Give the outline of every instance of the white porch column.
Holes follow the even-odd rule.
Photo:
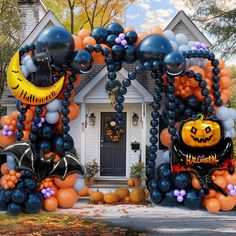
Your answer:
[[[81,163],[84,164],[85,164],[85,138],[86,126],[85,128],[86,124],[86,116],[85,105],[86,107],[85,103],[81,103],[80,105],[81,109],[81,125],[80,123],[81,127]]]
[[[142,101],[142,105],[141,103],[142,109],[142,118],[141,116],[142,122],[142,137],[141,141],[142,139],[141,146],[141,158],[143,163],[144,161],[144,167],[146,164],[146,116],[147,118],[146,113],[146,102]]]

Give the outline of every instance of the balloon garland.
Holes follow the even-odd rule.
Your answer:
[[[223,62],[216,59],[213,53],[209,52],[203,43],[188,41],[186,36],[180,33],[176,35],[171,31],[163,31],[158,27],[152,29],[151,33],[143,32],[136,33],[133,27],[124,28],[119,23],[111,23],[105,28],[101,27],[95,28],[92,32],[82,29],[77,36],[71,35],[62,27],[50,26],[40,34],[35,44],[21,48],[13,57],[10,63],[8,71],[8,84],[13,94],[18,100],[16,106],[18,114],[10,114],[18,120],[9,121],[8,117],[2,118],[1,125],[5,127],[0,136],[0,144],[3,148],[1,155],[7,155],[8,164],[12,169],[2,168],[1,184],[3,188],[0,192],[0,204],[9,214],[16,215],[23,211],[30,213],[37,213],[44,203],[44,208],[51,211],[59,207],[72,207],[77,199],[78,186],[82,187],[81,182],[76,173],[83,174],[83,169],[74,154],[74,142],[69,133],[70,129],[69,123],[79,115],[79,108],[73,101],[73,91],[79,83],[78,74],[89,73],[94,63],[106,64],[108,76],[105,89],[112,90],[117,87],[117,92],[115,108],[117,121],[116,125],[121,128],[125,126],[125,122],[123,110],[127,89],[135,79],[145,71],[149,71],[151,78],[155,80],[155,91],[153,99],[150,126],[150,154],[146,166],[147,183],[153,203],[173,206],[179,204],[183,204],[192,209],[197,209],[204,205],[211,213],[220,210],[230,210],[235,204],[225,204],[235,195],[234,190],[235,184],[233,170],[234,165],[231,139],[235,134],[232,124],[234,120],[223,117],[222,105],[226,103],[230,95],[230,72],[223,68]],[[167,158],[171,157],[171,164],[167,163],[155,166],[159,140],[159,117],[169,126],[160,133],[160,141],[170,149],[163,153]],[[118,87],[117,72],[122,68],[123,63],[133,64],[138,60],[134,70],[129,72]],[[160,114],[162,96],[166,96],[167,103],[162,114]],[[3,135],[9,132],[15,132],[16,137]],[[208,75],[204,76],[204,67],[208,68]],[[194,145],[190,142],[186,142],[185,136],[190,138]],[[222,128],[219,117],[227,129]],[[221,83],[221,75],[225,83]],[[222,137],[218,141],[217,134]],[[216,112],[215,107],[220,107]],[[235,118],[234,112],[230,110]],[[224,134],[229,137],[224,138]]]

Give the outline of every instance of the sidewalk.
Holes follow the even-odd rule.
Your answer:
[[[123,226],[136,227],[134,228],[146,229],[151,232],[146,235],[171,235],[180,236],[189,235],[193,236],[198,235],[207,235],[211,236],[220,235],[236,235],[236,211],[226,212],[221,212],[216,215],[208,213],[206,210],[196,210],[192,211],[184,207],[178,208],[173,208],[157,206],[153,207],[149,206],[121,205],[92,205],[87,203],[87,200],[80,200],[74,207],[73,209],[62,209],[58,212],[73,214],[89,219],[100,219]]]

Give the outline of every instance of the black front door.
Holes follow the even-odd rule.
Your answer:
[[[126,127],[122,128],[117,125],[115,117],[116,117],[116,112],[102,112],[101,115],[101,129],[100,152],[100,163],[101,167],[100,176],[126,176]],[[126,112],[125,114],[125,121],[126,119]]]

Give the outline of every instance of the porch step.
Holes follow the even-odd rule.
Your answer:
[[[126,179],[122,180],[112,179],[96,179],[95,178],[94,183],[93,185],[102,186],[109,186],[107,187],[115,186],[113,187],[120,186],[127,186],[127,181]]]

